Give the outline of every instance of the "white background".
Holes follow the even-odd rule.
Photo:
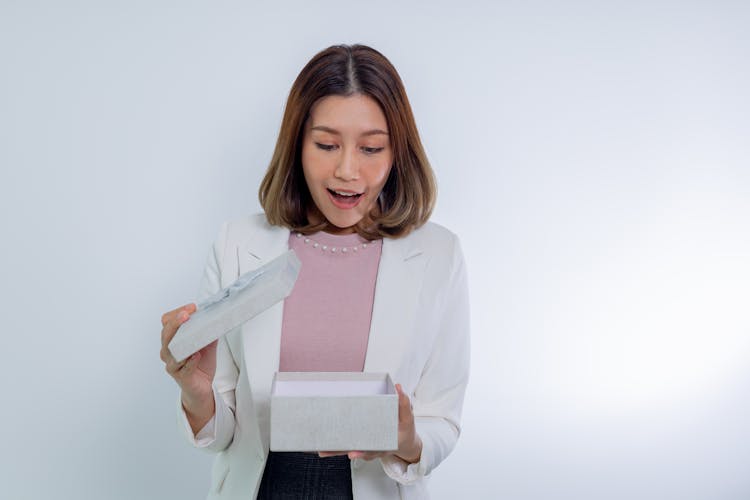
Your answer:
[[[183,444],[175,426],[176,387],[158,357],[161,313],[194,298],[205,258],[222,221],[258,210],[257,187],[271,155],[288,89],[302,66],[316,51],[335,43],[367,43],[386,53],[401,73],[441,189],[434,219],[460,234],[469,266],[473,314],[473,366],[464,412],[464,431],[455,452],[435,471],[431,484],[435,499],[582,500],[737,500],[750,498],[750,262],[750,7],[743,1],[523,2],[358,2],[4,1],[0,4],[0,249],[2,322],[0,496],[10,499],[202,499],[208,486],[210,457]]]

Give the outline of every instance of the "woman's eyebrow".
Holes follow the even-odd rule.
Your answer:
[[[362,134],[363,136],[378,135],[388,135],[388,132],[380,129],[374,129],[365,132]]]
[[[321,131],[336,135],[341,135],[340,132],[335,129],[321,125],[311,127],[311,130]],[[388,135],[388,132],[380,129],[373,129],[360,134],[363,136],[378,135],[380,134],[384,135]]]

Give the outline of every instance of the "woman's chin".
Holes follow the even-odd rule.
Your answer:
[[[369,216],[365,217],[360,210],[344,210],[328,207],[323,211],[317,207],[308,213],[308,220],[313,224],[325,221],[329,226],[323,231],[333,234],[350,234],[356,232],[356,226],[361,223],[367,217],[367,222],[371,220]]]
[[[334,234],[347,234],[356,232],[355,227],[363,218],[361,215],[352,211],[348,211],[343,214],[332,211],[334,213],[324,214],[325,218],[329,225],[329,228],[325,231]]]
[[[350,234],[356,232],[355,227],[356,223],[349,225],[339,225],[334,222],[329,220],[329,226],[324,231],[333,234]]]

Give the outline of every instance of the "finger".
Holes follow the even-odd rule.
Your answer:
[[[165,313],[161,316],[161,323],[163,327],[168,323],[174,314],[175,314],[179,311],[179,307],[178,309],[172,310]]]
[[[163,344],[161,349],[160,352],[160,359],[165,363],[173,362],[176,361],[169,350],[166,344]]]
[[[192,313],[189,309],[182,308],[182,309],[176,312],[167,322],[162,331],[162,344],[165,345],[169,343],[176,333],[181,324],[185,322],[189,318]]]
[[[320,451],[322,452],[318,452],[319,457],[323,458],[336,456],[340,456],[347,455],[347,452],[343,451]]]
[[[190,313],[194,312],[197,306],[193,303],[189,303],[179,307],[167,312],[162,315],[161,320],[162,326],[165,326],[168,321],[175,315],[182,310],[186,310]]]
[[[179,319],[178,319],[180,312],[176,312],[175,314],[171,315],[168,319],[166,323],[163,327],[161,333],[161,339],[162,345],[166,345],[171,339],[174,335],[176,331],[181,323]]]
[[[350,460],[357,459],[361,459],[366,461],[370,461],[374,459],[385,455],[385,452],[377,452],[355,451],[350,451],[347,455]]]
[[[165,369],[167,373],[174,377],[178,376],[179,370],[188,362],[189,358],[180,362],[176,362],[173,357],[172,360],[168,361],[165,365]]]
[[[407,422],[413,419],[412,406],[409,398],[403,391],[403,387],[399,384],[395,385],[399,398],[399,422]]]
[[[167,366],[167,371],[173,375],[184,368],[187,363],[192,360],[190,359],[198,354],[199,357],[203,355],[199,351],[188,357],[178,362],[173,356],[166,343],[161,350],[160,356]]]
[[[189,375],[197,366],[200,360],[201,356],[201,352],[196,352],[186,360],[184,364],[179,370],[180,375]]]

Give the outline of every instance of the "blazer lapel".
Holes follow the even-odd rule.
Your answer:
[[[245,367],[257,416],[262,446],[268,451],[268,433],[270,418],[270,391],[274,372],[278,370],[283,313],[283,300],[249,321],[244,325],[242,330]],[[238,246],[238,262],[240,274],[256,269],[288,250],[288,230],[284,228],[272,228],[268,231],[255,231],[252,241],[246,241]]]
[[[402,378],[402,370],[409,366],[409,355],[414,322],[420,320],[415,316],[420,289],[422,285],[427,256],[415,242],[416,238],[406,238],[398,239],[384,238],[381,257],[377,276],[372,317],[364,370],[368,372],[388,372],[396,382]]]

